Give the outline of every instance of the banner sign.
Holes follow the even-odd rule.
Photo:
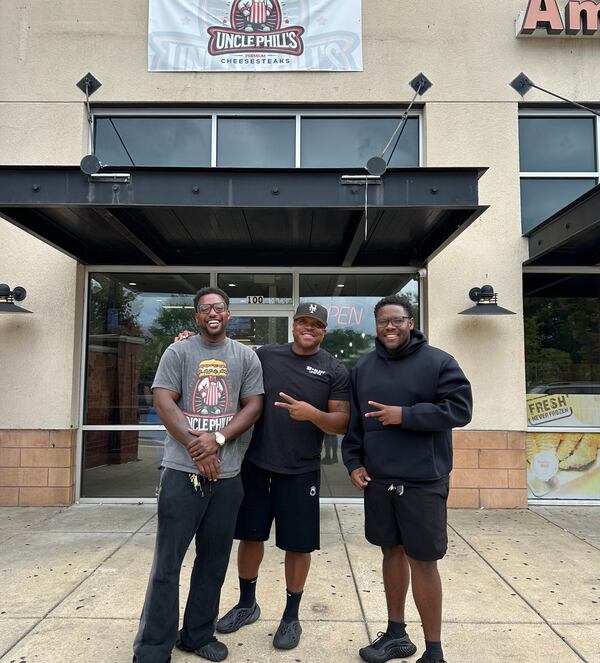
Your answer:
[[[542,427],[546,426],[555,427],[600,427],[600,394],[578,394],[558,393],[554,394],[534,393],[527,393],[526,400],[528,426],[533,427]]]
[[[253,71],[257,72],[290,71],[362,71],[361,0],[149,0],[148,71]]]

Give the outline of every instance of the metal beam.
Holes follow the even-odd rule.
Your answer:
[[[600,235],[600,185],[598,185],[556,213],[547,220],[527,233],[529,241],[529,258],[524,264],[551,264],[555,258],[557,264],[566,264],[564,254],[572,254],[567,260],[572,264],[597,264],[600,260],[600,247],[597,240]]]
[[[103,208],[96,210],[106,223],[134,246],[143,254],[151,260],[155,265],[166,265],[167,263],[148,246],[144,241],[125,226],[121,220],[117,218],[114,214],[107,209]]]
[[[364,187],[341,185],[339,169],[307,170],[303,169],[281,170],[180,169],[136,168],[130,169],[130,181],[118,183],[92,181],[77,168],[41,167],[0,167],[0,207],[90,206],[95,207],[211,207],[316,209],[320,208],[361,209],[364,203]],[[382,178],[382,186],[373,187],[371,205],[379,208],[470,206],[478,205],[478,179],[485,169],[475,168],[422,168],[418,169],[389,169]]]
[[[367,218],[363,210],[357,222],[346,252],[345,256],[342,262],[342,267],[352,267],[358,254],[364,247],[369,238],[365,236],[365,229],[367,222]],[[382,213],[381,210],[370,210],[370,231],[373,232]]]

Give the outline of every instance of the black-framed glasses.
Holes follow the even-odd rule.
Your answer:
[[[376,319],[376,325],[379,327],[385,327],[390,323],[394,326],[398,327],[403,325],[407,321],[411,320],[411,317],[407,316],[400,316],[402,317],[386,318],[380,318]]]
[[[201,304],[197,306],[197,311],[201,313],[206,314],[210,313],[212,308],[216,313],[222,313],[227,309],[227,305],[223,302],[218,302],[211,304]]]

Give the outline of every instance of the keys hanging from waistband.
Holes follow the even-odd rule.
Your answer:
[[[402,496],[404,492],[404,486],[402,485],[397,485],[397,486],[392,483],[393,484],[390,484],[388,488],[388,492],[390,492],[395,491],[398,496]]]
[[[206,480],[203,476],[198,474],[190,473],[189,476],[190,480],[195,492],[197,492],[200,487],[200,492],[202,497],[204,497],[204,484]]]

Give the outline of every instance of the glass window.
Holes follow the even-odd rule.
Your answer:
[[[97,118],[95,125],[95,154],[103,164],[114,166],[152,166],[209,167],[211,163],[211,130],[212,122],[210,118],[124,117]]]
[[[524,177],[521,181],[521,216],[523,233],[527,232],[590,189],[596,186],[596,179],[571,178],[573,179],[552,178],[526,179]]]
[[[83,435],[83,443],[84,463],[82,473],[81,497],[104,498],[102,497],[123,498],[135,497],[146,498],[156,496],[160,475],[159,469],[163,458],[165,431],[160,430],[136,431],[105,431],[85,431]]]
[[[373,312],[374,306],[382,297],[395,294],[405,295],[413,306],[413,315],[418,325],[419,282],[413,274],[301,274],[299,278],[300,301],[314,301],[326,307],[329,313],[327,331],[322,347],[341,360],[348,369],[352,368],[361,356],[373,349],[375,341],[375,322]],[[356,497],[356,493],[349,481],[341,456],[342,435],[325,434],[321,462],[321,497]]]
[[[248,304],[252,305],[271,304],[292,304],[292,274],[258,274],[232,273],[232,274],[218,274],[218,287],[224,290],[228,295],[232,304]]]
[[[229,321],[227,329],[227,335],[233,339],[250,346],[255,349],[263,345],[276,343],[280,344],[288,342],[289,321],[287,316],[246,316],[232,315]]]
[[[301,165],[306,168],[327,167],[353,168],[364,167],[371,157],[380,155],[396,129],[400,118],[360,117],[306,118],[302,119],[301,154]],[[389,164],[398,167],[417,167],[419,163],[419,118],[409,118]],[[384,157],[388,158],[394,146],[393,143]]]
[[[117,274],[91,273],[89,280],[89,288],[86,391],[84,421],[88,425],[160,424],[152,403],[151,385],[161,356],[177,332],[186,329],[196,329],[193,306],[193,298],[197,290],[209,284],[209,274],[184,274],[180,275],[153,273],[139,274]]]
[[[525,329],[526,333],[526,368],[529,426],[600,426],[600,275],[530,274],[524,274]],[[541,408],[540,404],[548,405],[551,399],[546,396],[565,395],[564,407],[550,410]]]
[[[595,120],[591,118],[582,118],[520,117],[519,124],[520,167],[521,172],[577,172],[596,171],[596,153]]]
[[[547,499],[600,499],[600,481],[597,476],[600,465],[600,434],[589,429],[600,427],[600,274],[524,274],[525,341],[527,389],[526,406],[529,429],[526,442],[529,493],[533,497]]]
[[[327,331],[322,347],[341,360],[349,370],[362,355],[373,349],[375,340],[375,324],[373,312],[374,306],[382,297],[395,294],[405,295],[413,305],[413,316],[418,326],[419,314],[418,310],[419,292],[418,280],[411,274],[306,274],[300,276],[300,301],[314,301],[326,307],[329,312]]]
[[[226,118],[220,117],[218,121],[217,152],[217,165],[221,167],[260,168],[293,168],[295,164],[295,118]]]

